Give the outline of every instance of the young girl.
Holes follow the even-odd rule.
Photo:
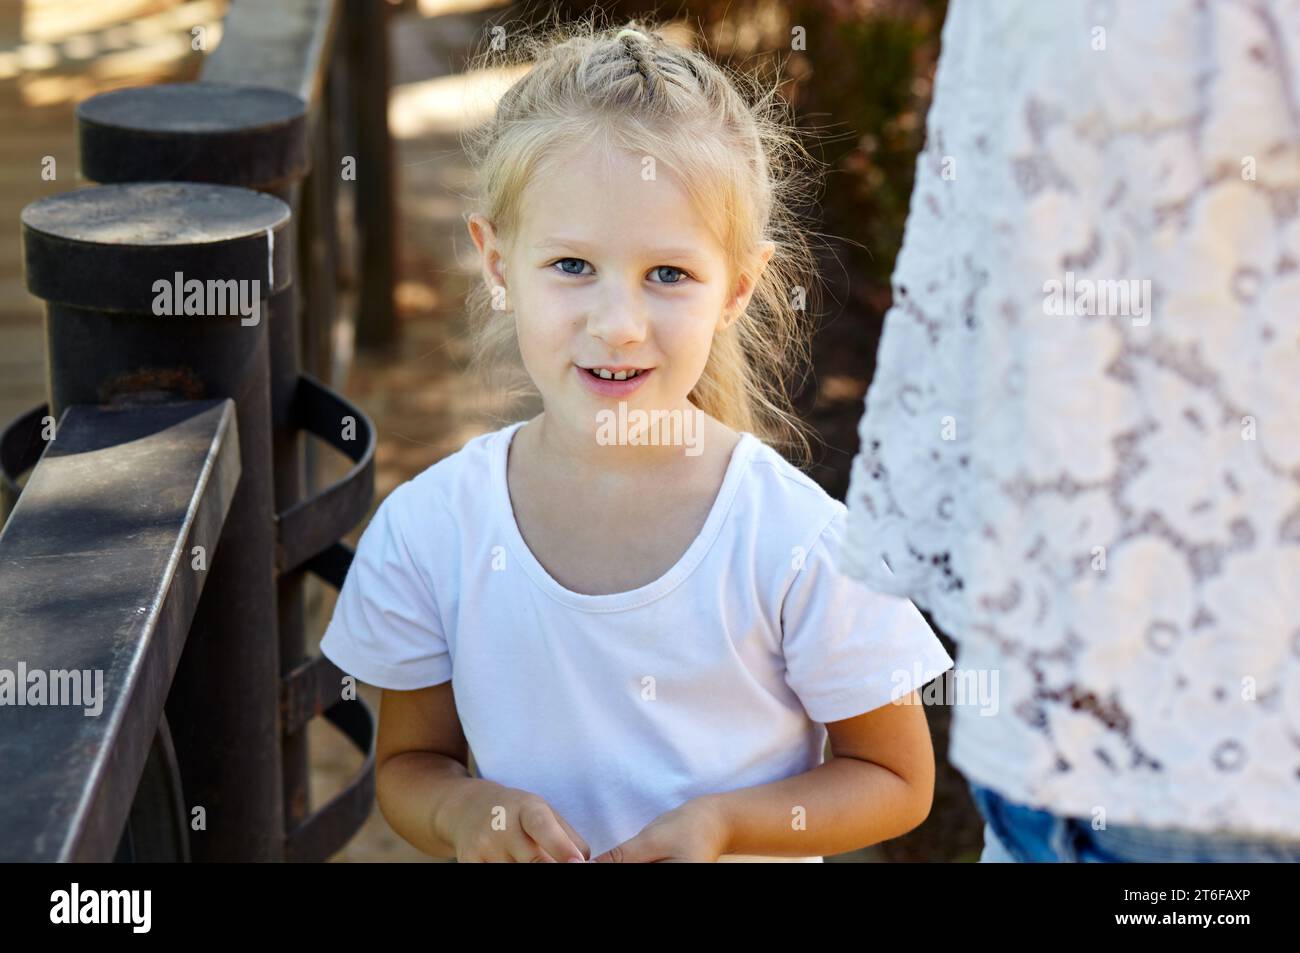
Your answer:
[[[512,47],[536,66],[508,91],[469,149],[481,176],[480,212],[467,219],[486,283],[470,297],[482,327],[476,362],[507,384],[511,351],[542,398],[542,414],[476,438],[388,495],[362,537],[320,649],[344,670],[383,689],[376,757],[378,805],[394,830],[423,851],[461,861],[816,861],[906,833],[929,815],[935,758],[917,689],[953,663],[910,601],[874,592],[837,571],[846,509],[772,448],[803,441],[783,388],[782,371],[806,346],[802,304],[811,259],[788,209],[790,138],[760,97],[747,98],[710,58],[637,28],[600,32],[585,27]]]

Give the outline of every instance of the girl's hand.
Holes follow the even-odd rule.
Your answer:
[[[521,863],[586,862],[590,854],[589,844],[543,798],[530,792],[485,781],[447,806],[446,830],[455,849],[457,862],[516,862]]]
[[[727,837],[725,822],[708,800],[698,798],[687,802],[655,819],[632,838],[597,856],[593,862],[631,863],[636,862],[715,862],[725,849]]]

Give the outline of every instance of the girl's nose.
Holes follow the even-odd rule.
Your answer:
[[[643,305],[636,293],[623,290],[602,296],[595,308],[588,316],[587,325],[588,333],[602,340],[612,350],[644,341],[648,319]]]

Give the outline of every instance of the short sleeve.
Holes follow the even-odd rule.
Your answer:
[[[452,665],[434,597],[417,568],[402,534],[403,494],[411,491],[411,483],[403,484],[385,498],[362,535],[319,649],[344,671],[372,685],[393,690],[411,690],[439,684],[451,679]]]
[[[821,723],[837,721],[870,711],[911,693],[953,666],[953,661],[918,609],[906,598],[881,593],[838,570],[838,555],[846,530],[846,510],[842,510],[824,528],[796,572],[782,604],[781,621],[787,683],[798,696],[810,718]]]

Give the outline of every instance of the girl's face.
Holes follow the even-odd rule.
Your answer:
[[[626,401],[629,409],[690,410],[687,397],[703,373],[714,335],[741,314],[774,247],[765,241],[750,276],[731,284],[724,250],[705,225],[679,183],[661,167],[652,179],[643,178],[642,157],[617,150],[610,158],[591,150],[573,153],[551,165],[552,173],[537,176],[523,197],[520,231],[507,249],[485,218],[471,215],[470,231],[482,254],[488,286],[503,285],[515,315],[518,340],[524,365],[542,396],[547,417],[561,419],[583,430],[596,425],[598,412]],[[633,379],[602,381],[591,375],[590,368],[639,370]]]

